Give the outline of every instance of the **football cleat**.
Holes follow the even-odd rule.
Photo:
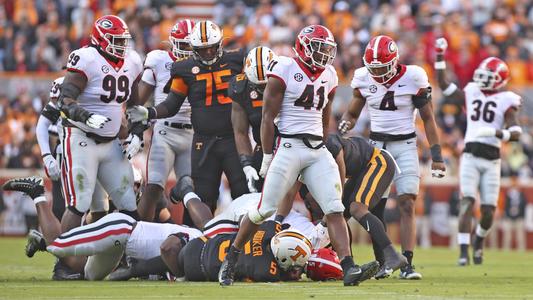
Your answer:
[[[75,272],[65,265],[58,259],[55,264],[54,267],[53,273],[52,280],[56,281],[73,280],[81,280],[85,279],[83,273]]]
[[[218,280],[220,285],[223,286],[229,286],[233,284],[235,271],[234,268],[234,263],[229,261],[226,256],[220,268],[218,276]]]
[[[25,252],[26,256],[30,258],[34,256],[34,254],[38,251],[46,251],[46,244],[43,235],[39,231],[31,229],[27,237],[27,243],[25,247]]]
[[[408,262],[406,257],[402,255],[399,254],[393,259],[385,261],[385,264],[383,265],[375,276],[375,279],[383,279],[388,277],[395,271],[408,265]]]
[[[460,257],[458,260],[458,266],[465,266],[469,265],[470,261],[469,263],[469,258],[467,257]]]
[[[169,194],[170,201],[176,204],[180,202],[183,201],[184,197],[190,192],[194,192],[194,185],[193,181],[191,177],[187,175],[183,175],[185,176],[180,177],[176,184],[175,185],[171,190]]]
[[[43,178],[34,176],[29,177],[17,178],[9,180],[3,186],[3,190],[10,191],[17,191],[22,192],[28,195],[33,199],[44,195]]]
[[[475,265],[479,265],[482,264],[483,260],[483,249],[481,248],[477,249],[475,249],[473,255],[473,262]]]
[[[401,267],[400,279],[413,280],[418,280],[422,279],[422,275],[419,273],[414,271],[415,267],[413,265],[409,265],[409,264],[402,268]]]
[[[378,261],[373,261],[372,262],[365,264],[361,266],[356,265],[347,270],[344,274],[343,283],[344,281],[344,286],[357,286],[362,282],[371,278],[374,277],[379,270],[380,266]]]

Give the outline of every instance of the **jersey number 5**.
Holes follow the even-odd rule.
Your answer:
[[[314,85],[310,84],[308,84],[305,88],[302,94],[294,103],[295,107],[296,106],[304,107],[305,110],[310,110],[314,105],[314,100],[315,94],[314,89]],[[325,97],[324,93],[325,89],[324,86],[320,86],[316,92],[319,98],[319,101],[317,107],[315,109],[320,111],[323,107],[325,99]]]
[[[470,117],[472,121],[478,121],[481,116],[484,122],[490,123],[494,120],[495,116],[495,112],[491,108],[496,108],[497,104],[495,102],[491,101],[486,102],[481,111],[481,107],[483,104],[481,100],[476,100],[471,103],[475,106],[473,108],[474,112]]]
[[[129,85],[129,80],[127,76],[121,76],[117,79],[111,75],[106,75],[103,80],[102,85],[103,90],[109,92],[109,96],[103,95],[100,96],[100,100],[106,103],[108,103],[115,99],[119,103],[126,102],[130,94]],[[119,93],[120,92],[124,93],[123,96],[117,96],[117,89]]]

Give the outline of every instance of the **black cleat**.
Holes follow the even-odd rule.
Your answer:
[[[475,265],[479,265],[483,263],[483,249],[481,248],[477,249],[475,249],[473,253],[473,262]]]
[[[109,274],[108,280],[113,281],[126,281],[136,276],[133,275],[137,272],[136,271],[137,260],[136,260],[132,258],[128,258],[127,260],[127,264],[125,264],[121,266]]]
[[[385,263],[380,269],[375,276],[375,279],[381,279],[388,278],[395,271],[399,269],[407,266],[408,264],[407,258],[404,256],[399,254],[393,259],[385,262]]]
[[[58,281],[73,280],[83,280],[85,276],[81,273],[75,272],[65,265],[59,260],[57,260],[55,265],[54,266],[52,280]]]
[[[233,284],[234,280],[234,271],[235,273],[234,267],[234,263],[232,263],[226,258],[223,262],[220,268],[218,276],[218,280],[221,286],[229,286]]]
[[[12,179],[6,182],[3,186],[3,190],[10,191],[17,191],[22,192],[28,195],[33,199],[44,195],[43,179],[40,177],[31,176],[31,177],[18,178]]]
[[[344,286],[357,286],[362,282],[371,278],[374,277],[379,270],[380,265],[378,261],[374,261],[360,266],[356,265],[344,273],[344,279],[343,277]]]
[[[171,190],[169,194],[169,197],[172,202],[176,204],[182,201],[185,195],[190,192],[194,192],[194,184],[192,178],[189,176],[185,175],[180,178],[175,185]]]
[[[26,256],[30,258],[34,256],[34,254],[38,251],[46,251],[46,244],[43,236],[39,231],[31,229],[27,237],[27,243],[25,247],[25,252]]]
[[[413,280],[418,280],[422,279],[422,275],[419,273],[415,271],[415,267],[412,265],[407,264],[407,265],[401,268],[400,277],[400,279]]]

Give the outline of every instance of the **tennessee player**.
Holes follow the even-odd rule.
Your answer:
[[[123,103],[137,96],[137,83],[142,70],[142,64],[139,55],[127,46],[131,37],[124,21],[115,15],[106,15],[95,21],[92,30],[90,45],[73,51],[69,56],[66,73],[58,102],[63,115],[63,148],[62,183],[68,208],[62,220],[62,231],[78,226],[81,222],[81,217],[89,208],[97,180],[113,200],[117,208],[127,214],[137,215],[133,183],[133,174],[129,162],[124,155],[117,137],[122,123]]]
[[[236,146],[247,181],[250,192],[256,192],[262,190],[262,182],[258,175],[262,159],[262,154],[260,134],[260,128],[262,111],[263,95],[267,80],[266,73],[268,65],[276,60],[276,56],[272,50],[266,47],[260,46],[250,50],[245,60],[244,67],[244,74],[240,74],[236,76],[230,81],[229,90],[229,96],[233,99],[231,118],[235,138]],[[254,140],[256,144],[255,148],[252,150],[249,131],[251,125]]]
[[[415,203],[419,190],[419,183],[420,179],[418,154],[416,142],[415,123],[416,110],[418,110],[424,124],[427,139],[430,145],[432,161],[431,168],[432,176],[439,178],[445,176],[445,167],[441,153],[441,149],[431,101],[431,90],[426,72],[420,66],[399,64],[399,52],[394,40],[387,36],[381,35],[372,38],[365,49],[363,59],[365,67],[355,70],[351,85],[353,89],[353,98],[339,125],[339,131],[343,134],[355,125],[363,108],[367,107],[371,123],[370,141],[373,146],[385,149],[390,152],[398,164],[402,172],[394,177],[395,186],[399,196],[400,218],[400,236],[403,254],[408,259],[409,265],[403,268],[400,275],[400,279],[419,279],[423,276],[414,270],[412,263],[414,248],[416,244],[415,209]]]
[[[189,103],[185,101],[179,110],[177,114],[164,119],[159,119],[154,126],[147,164],[147,182],[146,189],[139,204],[139,215],[144,220],[153,220],[156,205],[162,197],[167,178],[172,168],[178,181],[184,176],[190,176],[191,147],[193,132],[190,118],[191,110]],[[192,20],[186,19],[176,23],[171,30],[169,40],[172,45],[172,51],[154,50],[147,54],[144,65],[145,69],[139,84],[139,99],[143,104],[154,92],[154,101],[156,105],[164,101],[170,89],[171,79],[170,69],[174,61],[188,58],[192,53],[189,42],[189,36],[195,24]]]
[[[474,264],[481,264],[483,257],[483,242],[492,225],[500,188],[500,174],[501,170],[500,147],[502,142],[514,142],[519,140],[522,130],[518,121],[518,112],[521,106],[522,98],[513,92],[504,89],[509,77],[509,68],[500,58],[490,57],[482,61],[474,73],[473,79],[462,90],[446,79],[446,66],[444,57],[447,47],[447,40],[440,37],[435,44],[437,55],[435,65],[439,86],[443,91],[444,95],[459,105],[466,107],[467,121],[467,128],[464,140],[465,146],[460,163],[460,188],[463,196],[460,209],[458,234],[457,238],[460,249],[459,265],[464,266],[469,264],[468,250],[471,239],[473,208],[476,196],[479,190],[481,207],[481,216],[475,232],[473,259]]]
[[[335,57],[337,47],[332,34],[328,29],[320,25],[311,25],[302,29],[297,37],[295,45],[296,58],[280,56],[276,62],[270,65],[267,75],[268,79],[263,98],[264,103],[261,130],[263,157],[260,175],[266,177],[261,200],[256,208],[251,210],[243,219],[238,233],[220,270],[219,283],[224,286],[231,285],[234,279],[235,266],[246,241],[250,239],[263,221],[275,212],[279,204],[284,197],[300,175],[309,188],[326,215],[329,233],[333,246],[342,259],[341,263],[344,271],[344,285],[355,285],[375,275],[379,266],[377,261],[364,270],[355,264],[351,255],[347,226],[342,214],[344,210],[341,199],[341,184],[338,168],[333,158],[324,146],[332,103],[338,83],[338,79],[335,69],[331,65]],[[275,123],[279,129],[276,154],[272,155]]]
[[[224,51],[222,45],[222,31],[217,25],[210,21],[197,22],[190,36],[190,43],[192,48],[193,56],[187,59],[177,61],[172,65],[170,90],[166,100],[154,107],[135,106],[127,110],[129,119],[134,122],[166,118],[171,116],[178,112],[186,98],[190,102],[192,114],[191,120],[194,131],[191,159],[191,174],[198,194],[214,211],[218,197],[222,171],[227,177],[230,185],[232,198],[236,198],[241,195],[248,192],[246,181],[239,159],[235,144],[231,122],[231,100],[228,96],[228,87],[230,79],[241,72],[244,56],[241,51]],[[186,223],[191,222],[185,218]]]

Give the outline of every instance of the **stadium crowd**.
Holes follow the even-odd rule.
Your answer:
[[[362,66],[361,52],[369,39],[375,33],[385,33],[395,38],[401,50],[401,62],[424,66],[430,77],[434,78],[431,65],[434,59],[432,44],[436,37],[444,36],[451,42],[447,59],[456,81],[462,86],[470,79],[474,69],[483,58],[492,55],[502,57],[512,69],[510,85],[516,89],[533,84],[533,2],[525,0],[507,1],[500,0],[480,1],[409,1],[405,0],[389,1],[343,1],[321,0],[238,1],[218,0],[213,10],[214,21],[223,26],[227,47],[253,47],[260,44],[267,44],[280,55],[290,55],[297,30],[305,24],[322,23],[331,28],[339,44],[335,65],[342,81],[347,85],[354,69]],[[26,0],[0,1],[0,70],[11,74],[31,72],[47,73],[60,71],[71,51],[88,43],[89,32],[94,20],[101,15],[112,13],[123,16],[134,38],[135,48],[141,55],[160,47],[168,35],[168,30],[174,23],[178,10],[172,1],[117,0],[113,1]],[[47,99],[47,90],[34,95],[22,89],[14,99],[0,93],[0,168],[40,168],[42,164],[33,131],[39,113]],[[441,101],[440,91],[433,94],[438,104],[438,121],[441,128],[445,156],[451,175],[456,175],[465,122],[461,108]],[[533,172],[533,142],[530,135],[524,134],[521,144],[507,145],[504,149],[505,160],[502,170],[504,176],[516,175],[527,180]],[[525,110],[521,122],[530,133],[533,121]],[[338,119],[349,99],[343,99],[334,111]],[[425,162],[429,157],[428,145],[420,147],[420,154]],[[424,141],[423,130],[419,130],[420,141]],[[359,128],[364,136],[367,129]],[[335,131],[336,125],[331,123],[331,129]]]

